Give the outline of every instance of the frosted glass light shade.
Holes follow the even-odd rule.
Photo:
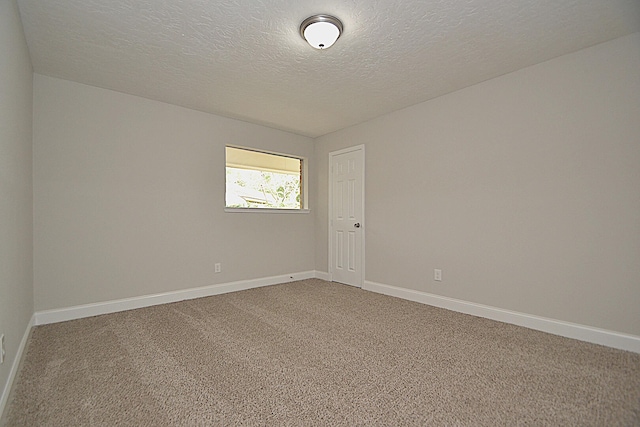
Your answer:
[[[301,25],[300,30],[302,36],[311,46],[317,49],[325,49],[331,47],[340,36],[342,29],[342,24],[337,18],[327,15],[317,15],[306,19]]]

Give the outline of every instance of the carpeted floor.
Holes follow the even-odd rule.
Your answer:
[[[21,372],[4,417],[8,426],[76,426],[321,425],[574,426],[640,426],[640,354],[621,351],[363,291],[350,287],[314,279],[38,327],[32,333]]]

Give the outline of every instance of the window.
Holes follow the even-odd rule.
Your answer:
[[[303,159],[290,156],[269,153],[248,149],[226,146],[226,208],[247,209],[303,210],[305,206],[303,188]]]

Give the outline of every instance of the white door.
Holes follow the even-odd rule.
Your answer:
[[[330,153],[329,158],[330,170],[329,203],[329,265],[331,280],[359,287],[363,286],[364,270],[364,145]]]

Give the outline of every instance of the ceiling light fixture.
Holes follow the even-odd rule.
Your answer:
[[[311,46],[317,49],[326,49],[332,46],[340,36],[343,30],[343,26],[341,22],[338,18],[329,15],[319,14],[310,17],[304,20],[300,27],[300,34]]]

